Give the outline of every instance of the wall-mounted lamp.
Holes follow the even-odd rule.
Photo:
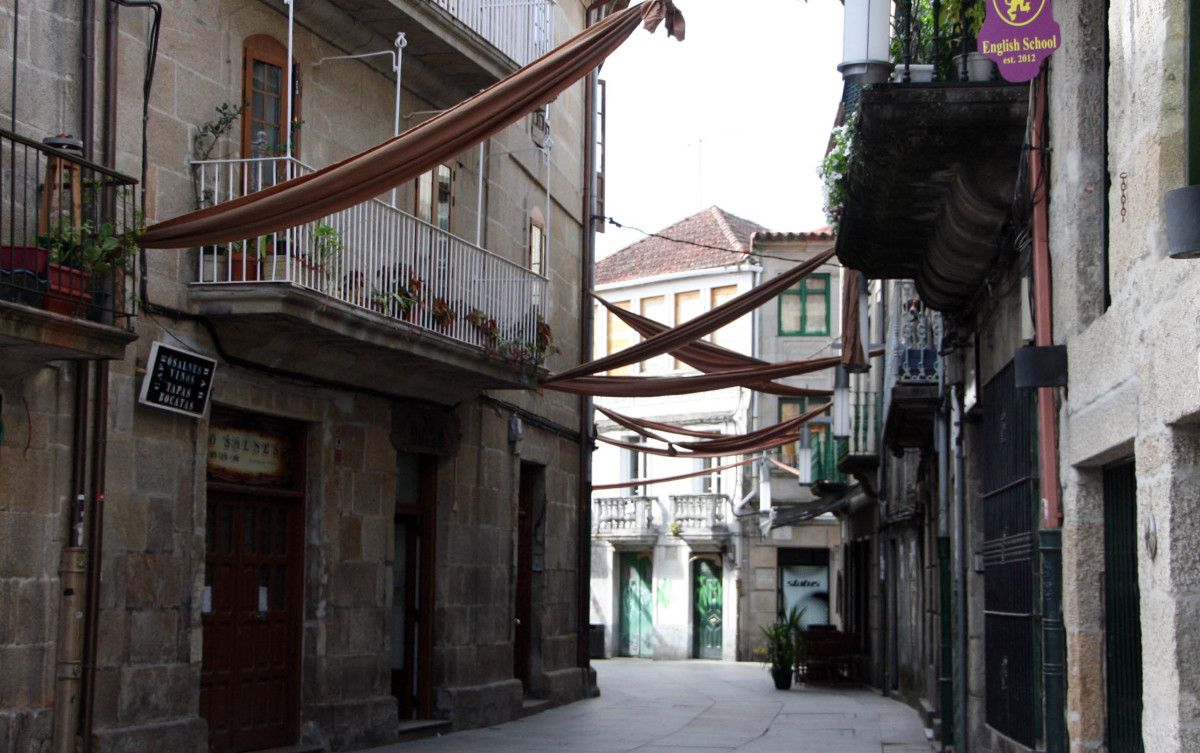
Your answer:
[[[796,461],[798,473],[798,484],[804,486],[811,485],[812,481],[812,451],[809,438],[806,434],[798,443],[796,454]]]
[[[849,373],[844,366],[840,365],[835,368],[835,374],[832,407],[832,436],[838,439],[850,437],[852,433],[850,407]]]
[[[843,61],[837,66],[844,79],[853,80],[862,85],[885,82],[894,68],[889,61],[890,19],[892,0],[844,0],[844,13]]]

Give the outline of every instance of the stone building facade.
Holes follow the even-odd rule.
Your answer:
[[[306,230],[272,237],[273,253],[233,261],[257,242],[179,251],[147,250],[121,285],[134,317],[93,321],[80,309],[65,317],[4,297],[0,382],[0,750],[39,751],[74,742],[76,713],[89,750],[250,750],[303,743],[339,751],[388,742],[423,729],[464,728],[516,718],[527,704],[557,704],[586,696],[593,684],[580,648],[581,402],[575,397],[531,393],[538,374],[577,362],[585,342],[578,314],[589,225],[585,220],[586,82],[558,97],[548,115],[523,120],[424,178],[370,204],[360,219],[341,215],[324,220],[341,246],[328,263]],[[139,179],[149,223],[224,200],[223,188],[254,190],[261,166],[287,163],[285,129],[293,132],[294,173],[333,162],[391,137],[398,89],[400,128],[420,122],[513,71],[528,55],[583,28],[584,3],[522,3],[518,40],[489,37],[439,3],[407,2],[372,8],[327,2],[296,4],[290,53],[287,5],[214,1],[164,7],[148,111],[145,181],[142,177],[142,87],[150,28],[149,12],[122,7],[111,37],[102,18],[94,27],[98,62],[112,49],[115,69],[96,64],[94,156]],[[78,9],[6,3],[2,53],[17,63],[13,128],[25,138],[84,133]],[[197,419],[138,402],[155,342],[216,360],[209,410]],[[448,254],[502,271],[509,309],[482,312],[525,332],[552,337],[509,359],[467,324],[471,278],[448,276]],[[72,564],[73,498],[83,492],[83,529],[103,523],[97,613],[62,612],[63,570]],[[353,298],[352,282],[380,274],[370,255],[395,252],[408,260],[443,258],[423,268],[427,293],[408,318],[373,296]],[[248,106],[213,143],[195,138],[220,105]],[[397,31],[406,33],[400,88],[386,56],[329,60],[337,56],[393,51]],[[375,227],[424,228],[415,240],[371,241]],[[457,306],[455,321],[443,326],[430,317],[435,293]],[[282,121],[291,67],[293,127]],[[107,124],[102,103],[111,82],[115,107]],[[4,243],[23,231],[5,214]],[[79,664],[66,663],[73,641],[85,646]],[[64,665],[83,685],[55,682]],[[547,119],[554,139],[534,141]]]

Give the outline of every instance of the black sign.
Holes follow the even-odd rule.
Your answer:
[[[212,359],[155,342],[152,345],[139,399],[142,404],[199,418],[203,417],[208,403],[217,362]]]

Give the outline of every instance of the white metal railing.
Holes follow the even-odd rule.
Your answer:
[[[437,5],[443,8],[519,65],[524,66],[548,52],[553,46],[553,0],[431,0]]]
[[[625,534],[645,532],[653,528],[653,506],[656,498],[639,496],[637,497],[618,497],[595,499],[594,504],[594,531],[599,534]]]
[[[694,494],[692,495],[672,495],[670,499],[672,504],[672,519],[684,530],[710,529],[726,525],[725,509],[729,502],[729,496],[722,494]]]
[[[372,199],[308,224],[247,240],[200,248],[196,282],[238,285],[251,282],[291,283],[484,349],[516,364],[538,363],[545,354],[547,331],[543,326],[547,279],[413,216],[380,199]],[[279,157],[193,161],[195,189],[201,207],[222,203],[314,170],[297,160]]]

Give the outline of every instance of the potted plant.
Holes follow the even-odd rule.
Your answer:
[[[977,35],[984,21],[985,9],[983,0],[944,0],[941,11],[950,27],[948,37],[953,58],[952,77],[960,81],[985,82],[993,79],[996,66],[993,61],[977,51]]]
[[[263,257],[273,251],[271,236],[264,235],[252,240],[235,242],[230,245],[230,281],[239,282],[257,281],[261,279],[262,263]]]
[[[91,281],[94,273],[105,272],[121,265],[137,250],[133,231],[118,234],[112,222],[102,222],[95,228],[89,220],[74,227],[65,217],[51,234],[39,237],[39,245],[44,246],[49,254],[47,273],[49,294],[43,304],[47,310],[71,316],[83,316],[92,300]]]
[[[420,305],[423,280],[402,263],[381,268],[376,273],[377,284],[372,289],[372,302],[377,311],[386,315],[411,320]]]
[[[763,661],[770,670],[776,689],[787,690],[791,688],[797,658],[801,655],[803,648],[802,626],[801,621],[804,611],[793,607],[785,618],[761,629],[766,640],[765,646],[760,653]]]
[[[846,179],[852,159],[856,120],[834,128],[831,134],[831,146],[818,171],[823,183],[824,205],[824,212],[831,231],[836,232],[840,223],[844,205],[847,199]]]
[[[453,324],[457,317],[457,313],[451,304],[445,298],[437,297],[431,303],[429,311],[431,317],[441,328],[447,328]]]
[[[477,308],[473,308],[467,314],[465,318],[468,323],[480,334],[484,341],[485,345],[489,350],[493,348],[499,336],[497,321],[493,318],[488,317],[485,312]]]
[[[319,222],[314,225],[310,235],[311,240],[309,253],[299,260],[301,265],[312,273],[312,287],[326,293],[330,293],[330,274],[337,259],[345,249],[340,231],[325,223]]]

